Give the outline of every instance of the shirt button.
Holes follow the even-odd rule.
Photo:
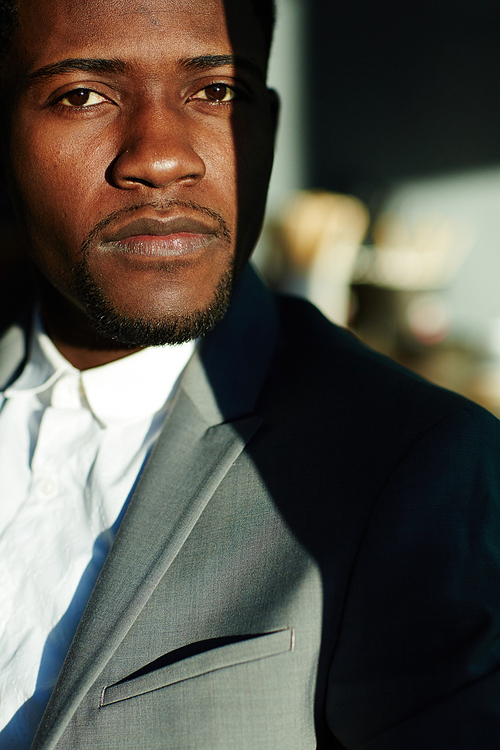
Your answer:
[[[59,484],[58,480],[54,477],[47,476],[40,479],[37,483],[37,490],[41,496],[48,499],[56,496],[59,489]]]

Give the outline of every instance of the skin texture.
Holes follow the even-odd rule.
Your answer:
[[[109,332],[99,329],[99,304],[103,302],[114,315],[153,329],[168,321],[175,328],[214,308],[214,300],[228,292],[233,274],[239,274],[260,232],[272,159],[276,107],[274,94],[265,87],[266,52],[262,33],[249,1],[204,0],[44,0],[20,0],[20,26],[15,45],[20,81],[15,86],[10,147],[10,158],[14,199],[37,272],[40,301],[47,330],[62,353],[81,370],[111,361],[154,341],[135,340],[111,341]],[[64,66],[63,60],[88,61]]]

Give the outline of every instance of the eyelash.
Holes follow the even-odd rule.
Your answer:
[[[62,103],[64,99],[68,99],[72,94],[76,94],[78,92],[85,92],[90,97],[92,94],[99,97],[104,101],[110,101],[108,98],[98,92],[88,88],[84,87],[78,87],[67,92],[62,95],[55,100],[54,104],[60,104],[68,109],[89,109],[93,107],[102,103],[103,102],[96,102],[92,104],[88,105],[85,103],[80,106],[76,105],[63,105]]]
[[[49,106],[62,109],[66,111],[75,111],[79,112],[87,110],[91,110],[95,107],[100,106],[107,101],[113,103],[111,99],[100,93],[90,88],[82,86],[73,89],[64,93],[51,102],[49,102]],[[241,88],[219,81],[215,81],[200,89],[193,95],[188,97],[187,101],[202,101],[213,106],[230,106],[237,100],[245,97],[245,93]],[[75,105],[63,104],[63,100],[66,99],[77,92],[86,92],[89,96],[93,94],[101,98],[103,101],[90,104]],[[226,90],[226,94],[231,93],[233,97],[227,101],[210,100],[208,97],[204,98],[198,95],[216,87],[220,87]]]
[[[49,101],[47,105],[50,108],[62,111],[65,113],[74,112],[92,111],[96,107],[106,102],[113,103],[110,98],[88,87],[83,86],[74,88],[55,98]],[[91,95],[93,94],[101,98],[103,101],[88,105],[76,106],[72,106],[69,104],[63,104],[63,100],[66,99],[77,92],[85,92]]]
[[[244,93],[240,88],[226,83],[216,81],[204,87],[196,92],[194,96],[189,98],[192,100],[196,99],[207,102],[214,105],[230,105],[235,101],[243,97]],[[232,95],[228,101],[218,100],[217,99],[211,100],[207,97],[206,100],[199,96],[202,92],[206,92],[210,89],[215,89],[219,87],[226,90],[226,96],[228,93]]]

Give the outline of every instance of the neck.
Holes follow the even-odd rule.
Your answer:
[[[47,332],[54,344],[62,355],[76,368],[80,370],[85,370],[97,367],[125,357],[135,352],[140,350],[140,347],[134,348],[119,348],[118,344],[116,348],[107,348],[100,342],[89,340],[86,346],[82,341],[77,344],[68,342],[55,331],[42,312],[44,322]]]
[[[61,354],[75,367],[80,370],[86,370],[115,361],[138,351],[144,347],[128,347],[102,336],[91,327],[85,313],[68,300],[43,279],[37,278],[37,285],[38,297],[44,325],[49,336]]]

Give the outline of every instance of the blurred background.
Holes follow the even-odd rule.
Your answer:
[[[270,84],[280,92],[283,108],[275,167],[270,191],[268,218],[254,261],[273,287],[310,298],[335,322],[348,326],[367,343],[434,381],[469,396],[500,416],[500,199],[500,5],[489,0],[350,0],[347,4],[330,0],[278,0],[278,25],[270,68]]]
[[[278,0],[278,24],[270,69],[270,84],[280,92],[283,105],[276,160],[270,189],[268,219],[254,257],[259,269],[273,287],[312,299],[333,321],[349,327],[367,343],[432,380],[467,395],[500,416],[500,176],[500,4],[489,0],[352,0]],[[19,256],[19,244],[6,201],[0,195],[0,280],[8,278]],[[8,316],[25,292],[25,275],[13,273],[0,293],[0,315]]]

